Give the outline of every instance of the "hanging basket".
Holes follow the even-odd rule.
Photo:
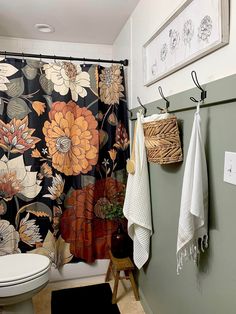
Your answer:
[[[145,144],[147,152],[148,161],[161,164],[167,164],[172,163],[179,162],[183,160],[181,144],[179,135],[179,131],[176,117],[173,116],[169,118],[156,121],[143,123],[143,127],[145,139]]]

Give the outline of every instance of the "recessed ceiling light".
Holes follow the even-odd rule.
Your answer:
[[[55,29],[51,26],[47,24],[35,24],[34,27],[35,25],[35,29],[36,27],[38,31],[46,33],[51,33],[55,31]]]

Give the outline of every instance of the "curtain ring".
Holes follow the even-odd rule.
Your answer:
[[[69,60],[69,62],[72,63],[72,57],[70,55]]]
[[[58,62],[56,60],[56,56],[54,54],[54,63]]]
[[[85,62],[85,58],[83,58],[83,67],[87,66],[86,65]]]
[[[22,54],[22,63],[25,63],[25,59],[23,51]]]
[[[6,54],[7,54],[5,50],[4,59],[5,63],[6,61]]]

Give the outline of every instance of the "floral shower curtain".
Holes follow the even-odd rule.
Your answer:
[[[80,65],[69,62],[46,63],[36,60],[22,60],[9,58],[0,60],[0,255],[28,252],[47,255],[57,267],[66,263],[80,260],[91,262],[98,258],[107,258],[110,245],[112,232],[116,229],[118,220],[125,224],[122,212],[126,180],[125,162],[129,155],[128,125],[123,70],[118,64],[107,68],[95,65]]]

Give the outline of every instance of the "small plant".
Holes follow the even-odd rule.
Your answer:
[[[105,214],[105,218],[111,220],[124,218],[123,211],[123,205],[119,203],[115,203],[111,204],[106,204],[104,207]]]

